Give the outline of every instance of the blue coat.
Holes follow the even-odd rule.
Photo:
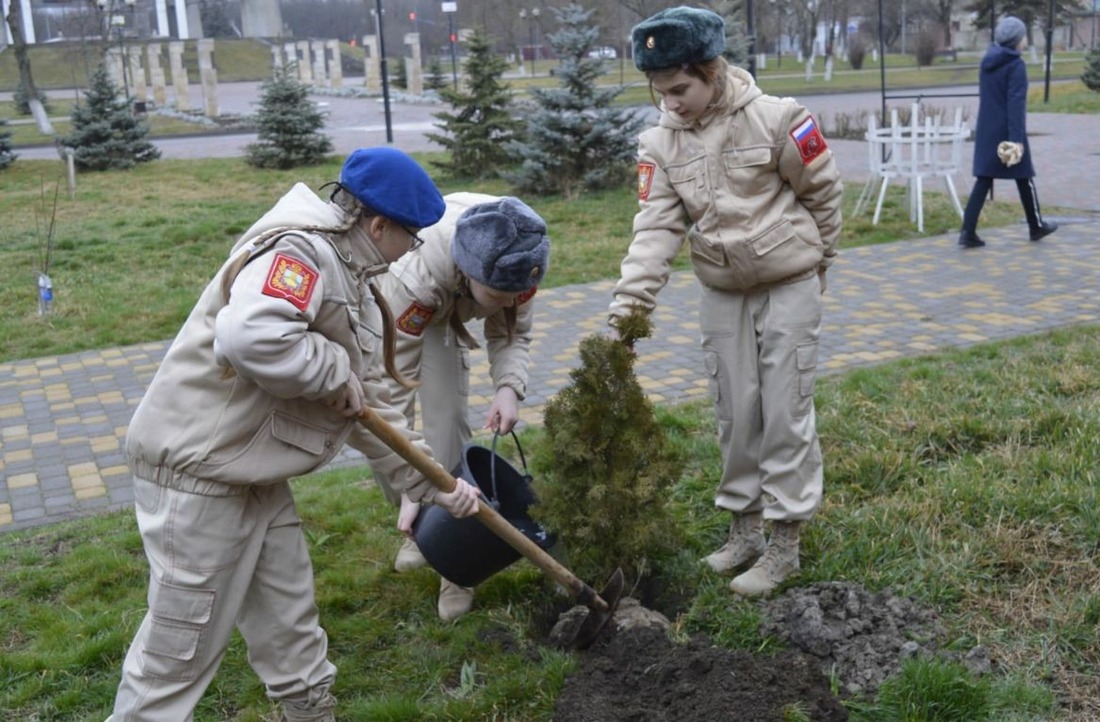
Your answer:
[[[1010,179],[1035,177],[1035,173],[1026,132],[1026,111],[1028,83],[1025,64],[1019,51],[994,44],[989,49],[980,64],[979,103],[973,164],[973,176]],[[1021,162],[1010,168],[1005,166],[997,156],[997,145],[1003,141],[1023,143],[1024,153]]]

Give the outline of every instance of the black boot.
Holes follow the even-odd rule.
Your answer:
[[[986,245],[984,241],[979,237],[975,231],[970,231],[964,230],[960,232],[958,240],[958,245],[963,248],[978,248]]]
[[[1034,242],[1040,240],[1046,236],[1051,234],[1057,230],[1059,224],[1052,222],[1043,221],[1038,227],[1032,227],[1030,230],[1030,240]]]

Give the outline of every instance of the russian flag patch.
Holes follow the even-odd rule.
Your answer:
[[[813,117],[809,117],[790,131],[790,135],[797,145],[803,165],[807,165],[827,150],[827,145]]]

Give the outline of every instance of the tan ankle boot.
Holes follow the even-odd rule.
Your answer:
[[[474,598],[474,589],[461,586],[441,577],[441,583],[437,609],[440,619],[448,622],[456,620],[471,610]]]
[[[768,594],[787,578],[799,572],[799,533],[801,522],[774,522],[772,533],[765,552],[750,570],[734,578],[729,585],[731,591],[744,596],[756,596]]]
[[[764,553],[766,547],[763,518],[761,511],[743,514],[734,513],[731,522],[727,541],[720,549],[706,557],[703,561],[713,570],[720,573],[731,570],[750,562],[754,561]]]
[[[427,562],[418,547],[417,543],[413,539],[405,538],[395,558],[394,565],[394,570],[398,572],[405,572],[425,566]]]
[[[336,722],[335,713],[336,699],[327,691],[322,698],[312,705],[305,703],[300,704],[288,702],[282,703],[283,722]]]

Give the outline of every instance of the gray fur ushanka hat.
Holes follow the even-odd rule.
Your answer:
[[[515,197],[505,196],[496,201],[479,204],[468,209],[458,219],[454,234],[452,251],[455,262],[467,277],[495,290],[511,293],[521,293],[535,287],[545,275],[549,260],[550,242],[545,221],[527,205]]]
[[[636,25],[632,31],[633,58],[637,68],[644,72],[677,68],[710,60],[721,54],[725,48],[724,20],[717,14],[709,10],[681,6],[663,10]]]

